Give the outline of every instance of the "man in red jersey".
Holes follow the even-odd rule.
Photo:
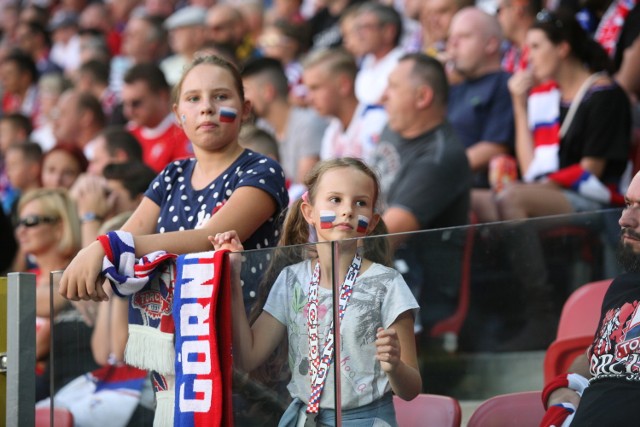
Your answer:
[[[192,156],[191,144],[182,130],[175,122],[174,116],[171,111],[170,89],[163,73],[156,64],[136,64],[125,73],[122,95],[123,112],[129,121],[127,126],[129,130],[140,142],[143,152],[143,161],[158,173],[170,162],[178,159]]]

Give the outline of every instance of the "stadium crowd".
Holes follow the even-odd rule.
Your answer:
[[[74,329],[66,335],[93,334],[85,349],[61,340],[67,351],[87,361],[56,375],[56,393],[86,371],[102,366],[125,368],[124,376],[140,377],[124,365],[123,314],[127,308],[116,299],[104,307],[84,301],[72,303],[56,296],[52,314],[49,307],[48,272],[66,268],[77,252],[106,231],[119,229],[141,203],[163,203],[147,198],[155,179],[203,150],[186,133],[187,122],[177,98],[184,71],[195,61],[215,54],[236,66],[250,110],[243,117],[238,143],[280,165],[284,174],[284,194],[277,193],[278,182],[251,189],[267,200],[263,221],[304,196],[306,175],[321,160],[356,156],[379,175],[381,196],[377,209],[390,234],[584,211],[624,205],[625,190],[640,165],[637,148],[640,132],[640,10],[635,0],[572,1],[568,0],[396,0],[0,0],[0,272],[27,271],[38,274],[38,400],[49,397],[46,363],[50,331]],[[144,396],[130,403],[121,423],[143,418],[153,407],[153,396],[142,382],[136,391]],[[391,242],[396,256],[415,269],[417,241],[395,235]],[[230,199],[230,193],[205,212],[183,228],[200,227]],[[522,283],[525,292],[543,300],[547,283]],[[429,328],[435,320],[421,313],[420,327]],[[540,325],[527,325],[523,333],[534,336]],[[527,347],[516,339],[511,345],[517,350]],[[407,280],[417,296],[420,287]],[[513,247],[514,253],[536,249]],[[174,208],[173,201],[166,214],[166,222]]]

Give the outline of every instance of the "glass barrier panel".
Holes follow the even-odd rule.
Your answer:
[[[0,354],[5,354],[7,351],[7,277],[0,277]],[[6,419],[6,399],[7,395],[6,390],[7,383],[6,372],[0,371],[0,421],[4,422]]]
[[[621,271],[614,258],[619,237],[619,208],[588,213],[424,231],[402,235],[369,237],[358,240],[245,251],[240,254],[240,285],[245,311],[250,323],[259,318],[260,335],[253,337],[259,347],[248,353],[244,344],[233,341],[234,362],[232,399],[234,426],[276,425],[296,396],[305,402],[309,399],[309,291],[314,261],[320,253],[329,265],[321,270],[317,309],[318,352],[321,356],[328,324],[339,315],[340,293],[331,291],[340,288],[357,247],[365,259],[344,312],[342,334],[336,337],[337,351],[330,366],[320,405],[346,409],[335,414],[338,420],[350,416],[349,409],[384,399],[389,390],[381,363],[374,359],[377,327],[388,328],[403,314],[413,320],[417,360],[422,379],[422,392],[448,395],[460,400],[481,400],[501,393],[542,389],[544,351],[554,338],[563,304],[572,291],[589,282],[613,277]],[[130,302],[113,296],[109,303],[70,303],[62,300],[51,321],[53,341],[53,391],[58,392],[74,378],[107,363],[111,348],[123,349],[123,345],[103,339],[92,341],[104,316],[110,329],[105,336],[113,338],[113,331],[122,331],[126,310],[115,302]],[[151,425],[155,403],[151,377],[147,376],[128,425]],[[162,311],[164,302],[137,294],[134,302]],[[236,323],[242,313],[234,305],[232,315]],[[303,403],[292,412],[304,415]],[[414,311],[413,298],[421,308]],[[333,378],[338,364],[339,379]],[[58,276],[53,281],[57,290]]]

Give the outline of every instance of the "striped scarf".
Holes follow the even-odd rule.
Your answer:
[[[154,252],[136,261],[133,235],[117,230],[99,238],[106,252],[102,271],[110,280],[114,291],[120,295],[131,295],[129,307],[129,337],[125,353],[125,361],[133,366],[154,371],[153,382],[156,391],[157,405],[154,426],[193,426],[197,425],[232,426],[231,385],[232,362],[231,349],[230,279],[225,257],[226,251],[208,252],[178,256],[161,252]]]

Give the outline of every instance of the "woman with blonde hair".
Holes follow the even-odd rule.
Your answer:
[[[30,190],[22,196],[18,205],[19,218],[16,233],[21,252],[29,256],[36,266],[28,271],[36,274],[36,357],[39,362],[36,370],[37,376],[37,399],[46,397],[49,391],[47,361],[50,349],[51,319],[64,311],[67,314],[54,321],[54,340],[60,345],[56,345],[56,370],[55,389],[60,388],[65,383],[94,365],[89,346],[90,329],[83,321],[79,313],[57,292],[51,292],[50,280],[51,272],[65,269],[81,247],[80,224],[75,205],[68,195],[65,189],[43,189]],[[53,312],[49,303],[53,297]]]

